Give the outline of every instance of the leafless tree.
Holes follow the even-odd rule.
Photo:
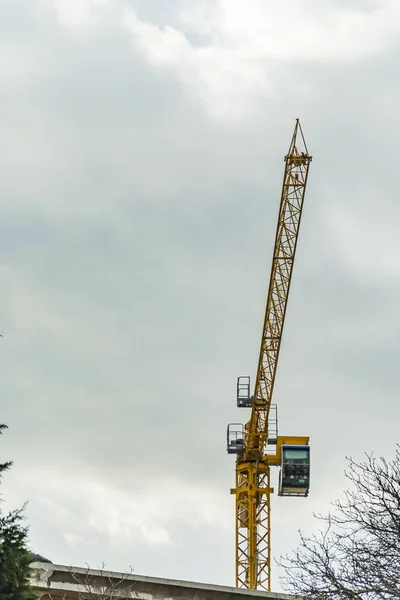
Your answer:
[[[71,576],[72,582],[76,586],[75,590],[63,594],[61,600],[68,600],[71,598],[78,600],[129,600],[135,598],[134,588],[135,583],[130,576],[134,573],[131,566],[128,571],[122,575],[106,571],[104,562],[100,569],[93,570],[87,565],[85,570],[82,573],[82,569],[76,570],[72,567],[68,570]],[[54,596],[50,594],[50,600],[57,600]]]
[[[399,600],[400,596],[400,451],[398,445],[395,457],[390,463],[383,458],[377,459],[371,454],[362,462],[358,463],[350,459],[346,476],[351,483],[343,501],[336,501],[333,505],[333,511],[327,516],[316,515],[323,523],[323,527],[316,536],[306,537],[300,533],[300,546],[292,555],[281,557],[278,564],[285,570],[281,581],[286,591],[306,599],[321,600]]]
[[[133,592],[134,582],[129,578],[133,573],[132,566],[127,573],[117,575],[105,570],[105,564],[103,563],[100,569],[94,572],[90,569],[88,565],[84,577],[76,573],[71,569],[71,573],[75,582],[81,585],[83,589],[78,595],[79,600],[106,600],[129,599],[134,597]]]

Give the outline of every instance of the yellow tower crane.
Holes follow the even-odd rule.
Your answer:
[[[280,206],[259,359],[253,397],[250,393],[250,377],[239,377],[237,383],[237,406],[251,408],[251,418],[245,426],[235,423],[228,425],[227,436],[227,449],[229,454],[236,454],[236,487],[230,491],[236,498],[236,587],[271,590],[270,499],[273,489],[270,484],[270,466],[280,466],[278,495],[306,497],[309,491],[310,459],[309,437],[288,437],[278,436],[277,406],[271,403],[286,311],[309,168],[312,158],[308,152],[300,124],[297,118],[289,150],[285,158],[285,167]]]

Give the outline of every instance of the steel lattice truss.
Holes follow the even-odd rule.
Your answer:
[[[237,586],[253,589],[257,586],[268,590],[270,573],[270,530],[269,526],[270,518],[270,496],[267,492],[270,488],[270,467],[265,462],[258,466],[254,463],[242,463],[236,470],[236,484],[237,488],[236,501],[237,525],[236,533],[237,543],[237,559],[236,566]]]
[[[289,151],[285,158],[285,169],[270,280],[255,387],[251,418],[246,428],[248,438],[246,442],[246,453],[249,458],[253,453],[261,457],[268,434],[268,416],[273,390],[287,304],[297,243],[309,166],[312,159],[308,154],[306,146],[299,122],[297,121]],[[297,147],[299,137],[300,148]]]
[[[270,464],[277,464],[264,452],[268,437],[268,421],[291,280],[309,168],[312,159],[308,152],[299,121],[297,120],[290,147],[285,159],[285,168],[270,280],[252,408],[251,417],[246,426],[244,453],[238,456],[236,467],[236,488],[232,490],[236,497],[236,579],[238,587],[270,590],[270,497],[273,490],[270,487]]]

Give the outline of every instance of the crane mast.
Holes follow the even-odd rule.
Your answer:
[[[279,495],[290,496],[307,496],[309,485],[309,437],[278,437],[276,405],[271,404],[273,392],[296,250],[309,168],[312,158],[308,152],[300,124],[297,119],[288,153],[285,157],[285,166],[278,221],[276,232],[272,264],[254,391],[250,396],[250,377],[238,377],[237,402],[239,407],[251,407],[251,417],[244,428],[239,424],[229,424],[227,438],[228,452],[236,454],[236,486],[231,491],[236,497],[236,587],[271,590],[270,497],[274,490],[270,484],[270,466],[281,466],[279,490]]]

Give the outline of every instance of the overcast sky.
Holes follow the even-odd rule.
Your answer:
[[[299,117],[313,158],[275,391],[281,434],[310,435],[312,447],[312,486],[308,500],[273,498],[273,556],[289,551],[299,542],[297,530],[314,531],[313,511],[324,511],[343,488],[346,454],[359,459],[366,450],[393,457],[399,424],[400,285],[399,118],[400,3],[396,0],[288,0],[283,3],[258,0],[4,0],[0,3],[0,83],[1,89],[0,230],[1,420],[11,427],[1,439],[1,459],[16,463],[1,485],[7,508],[29,501],[27,512],[32,547],[54,562],[124,570],[131,564],[137,574],[234,585],[234,499],[229,492],[234,483],[234,458],[225,454],[226,423],[248,419],[248,411],[236,409],[236,377],[255,373],[267,290],[283,168],[295,121]],[[276,568],[272,587],[280,589]]]

